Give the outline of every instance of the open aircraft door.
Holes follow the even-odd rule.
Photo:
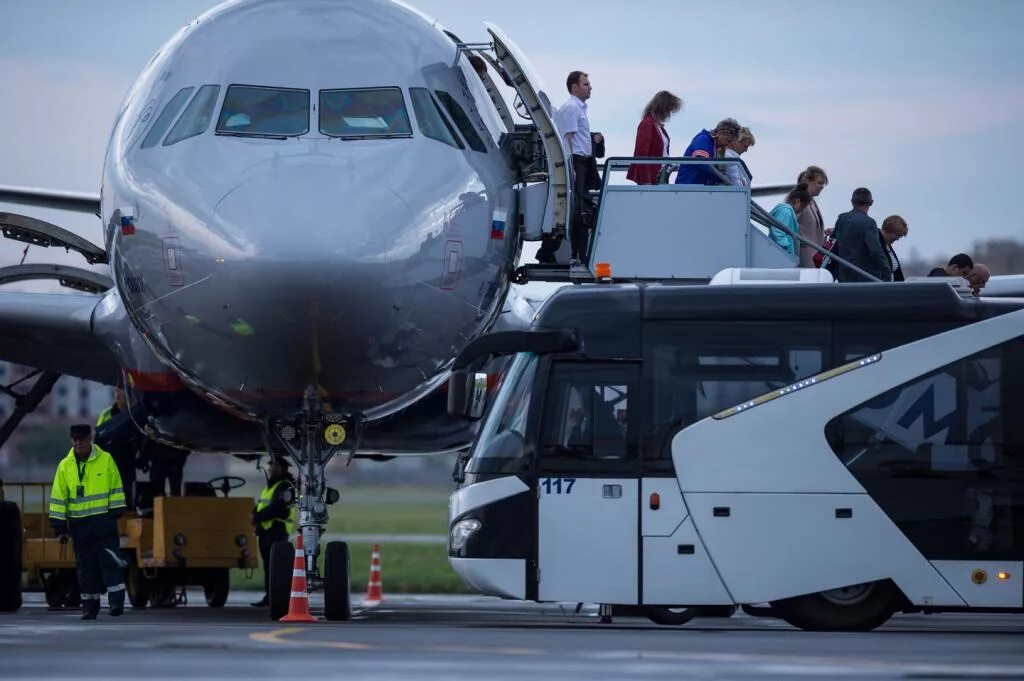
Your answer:
[[[539,191],[542,186],[534,185],[537,189],[527,191],[523,197],[528,205],[535,200],[543,203],[543,207],[521,206],[520,211],[525,215],[542,215],[538,223],[524,225],[524,237],[531,240],[539,239],[542,234],[565,236],[570,217],[569,173],[567,163],[567,153],[561,137],[554,123],[554,110],[550,98],[530,64],[522,52],[499,27],[485,22],[485,26],[493,39],[496,63],[504,73],[521,99],[541,138],[545,152],[547,171],[546,191]]]

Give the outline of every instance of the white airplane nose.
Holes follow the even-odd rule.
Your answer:
[[[310,265],[327,264],[341,265],[387,263],[389,250],[403,230],[408,228],[413,217],[405,202],[393,191],[369,176],[358,172],[354,165],[271,164],[269,168],[259,171],[224,196],[214,209],[213,228],[222,232],[229,241],[243,245],[257,263],[268,265],[305,263]]]

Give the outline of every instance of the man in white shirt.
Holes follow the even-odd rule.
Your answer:
[[[565,139],[565,147],[571,156],[572,164],[572,182],[574,198],[572,219],[570,227],[570,240],[573,259],[582,263],[586,262],[589,231],[594,228],[596,208],[586,195],[587,191],[601,188],[593,151],[593,143],[603,143],[603,136],[599,133],[591,135],[586,101],[590,98],[592,90],[588,74],[581,71],[574,71],[569,74],[566,84],[570,97],[558,110],[555,115],[556,126]],[[560,245],[561,239],[548,239],[543,242],[537,254],[538,262],[555,263],[555,253]]]

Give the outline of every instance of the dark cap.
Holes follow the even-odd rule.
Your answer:
[[[88,424],[76,424],[70,426],[70,434],[71,438],[87,437],[92,435],[92,427]]]

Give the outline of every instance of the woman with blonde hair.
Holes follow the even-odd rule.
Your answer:
[[[680,98],[668,91],[658,91],[644,109],[642,119],[638,126],[633,157],[659,158],[669,156],[670,138],[664,126],[671,116],[682,108],[683,103]],[[656,184],[662,169],[660,164],[636,164],[631,166],[626,177],[639,185]]]
[[[723,158],[738,158],[755,144],[755,138],[748,127],[741,127],[739,134],[734,141],[723,148]],[[731,182],[731,184],[735,186],[748,184],[747,179],[736,164],[729,164],[725,167],[725,171]]]
[[[885,218],[879,231],[879,235],[883,248],[888,260],[890,272],[889,281],[899,282],[906,281],[898,258],[893,248],[894,243],[908,234],[909,230],[907,222],[900,215],[892,215]]]

